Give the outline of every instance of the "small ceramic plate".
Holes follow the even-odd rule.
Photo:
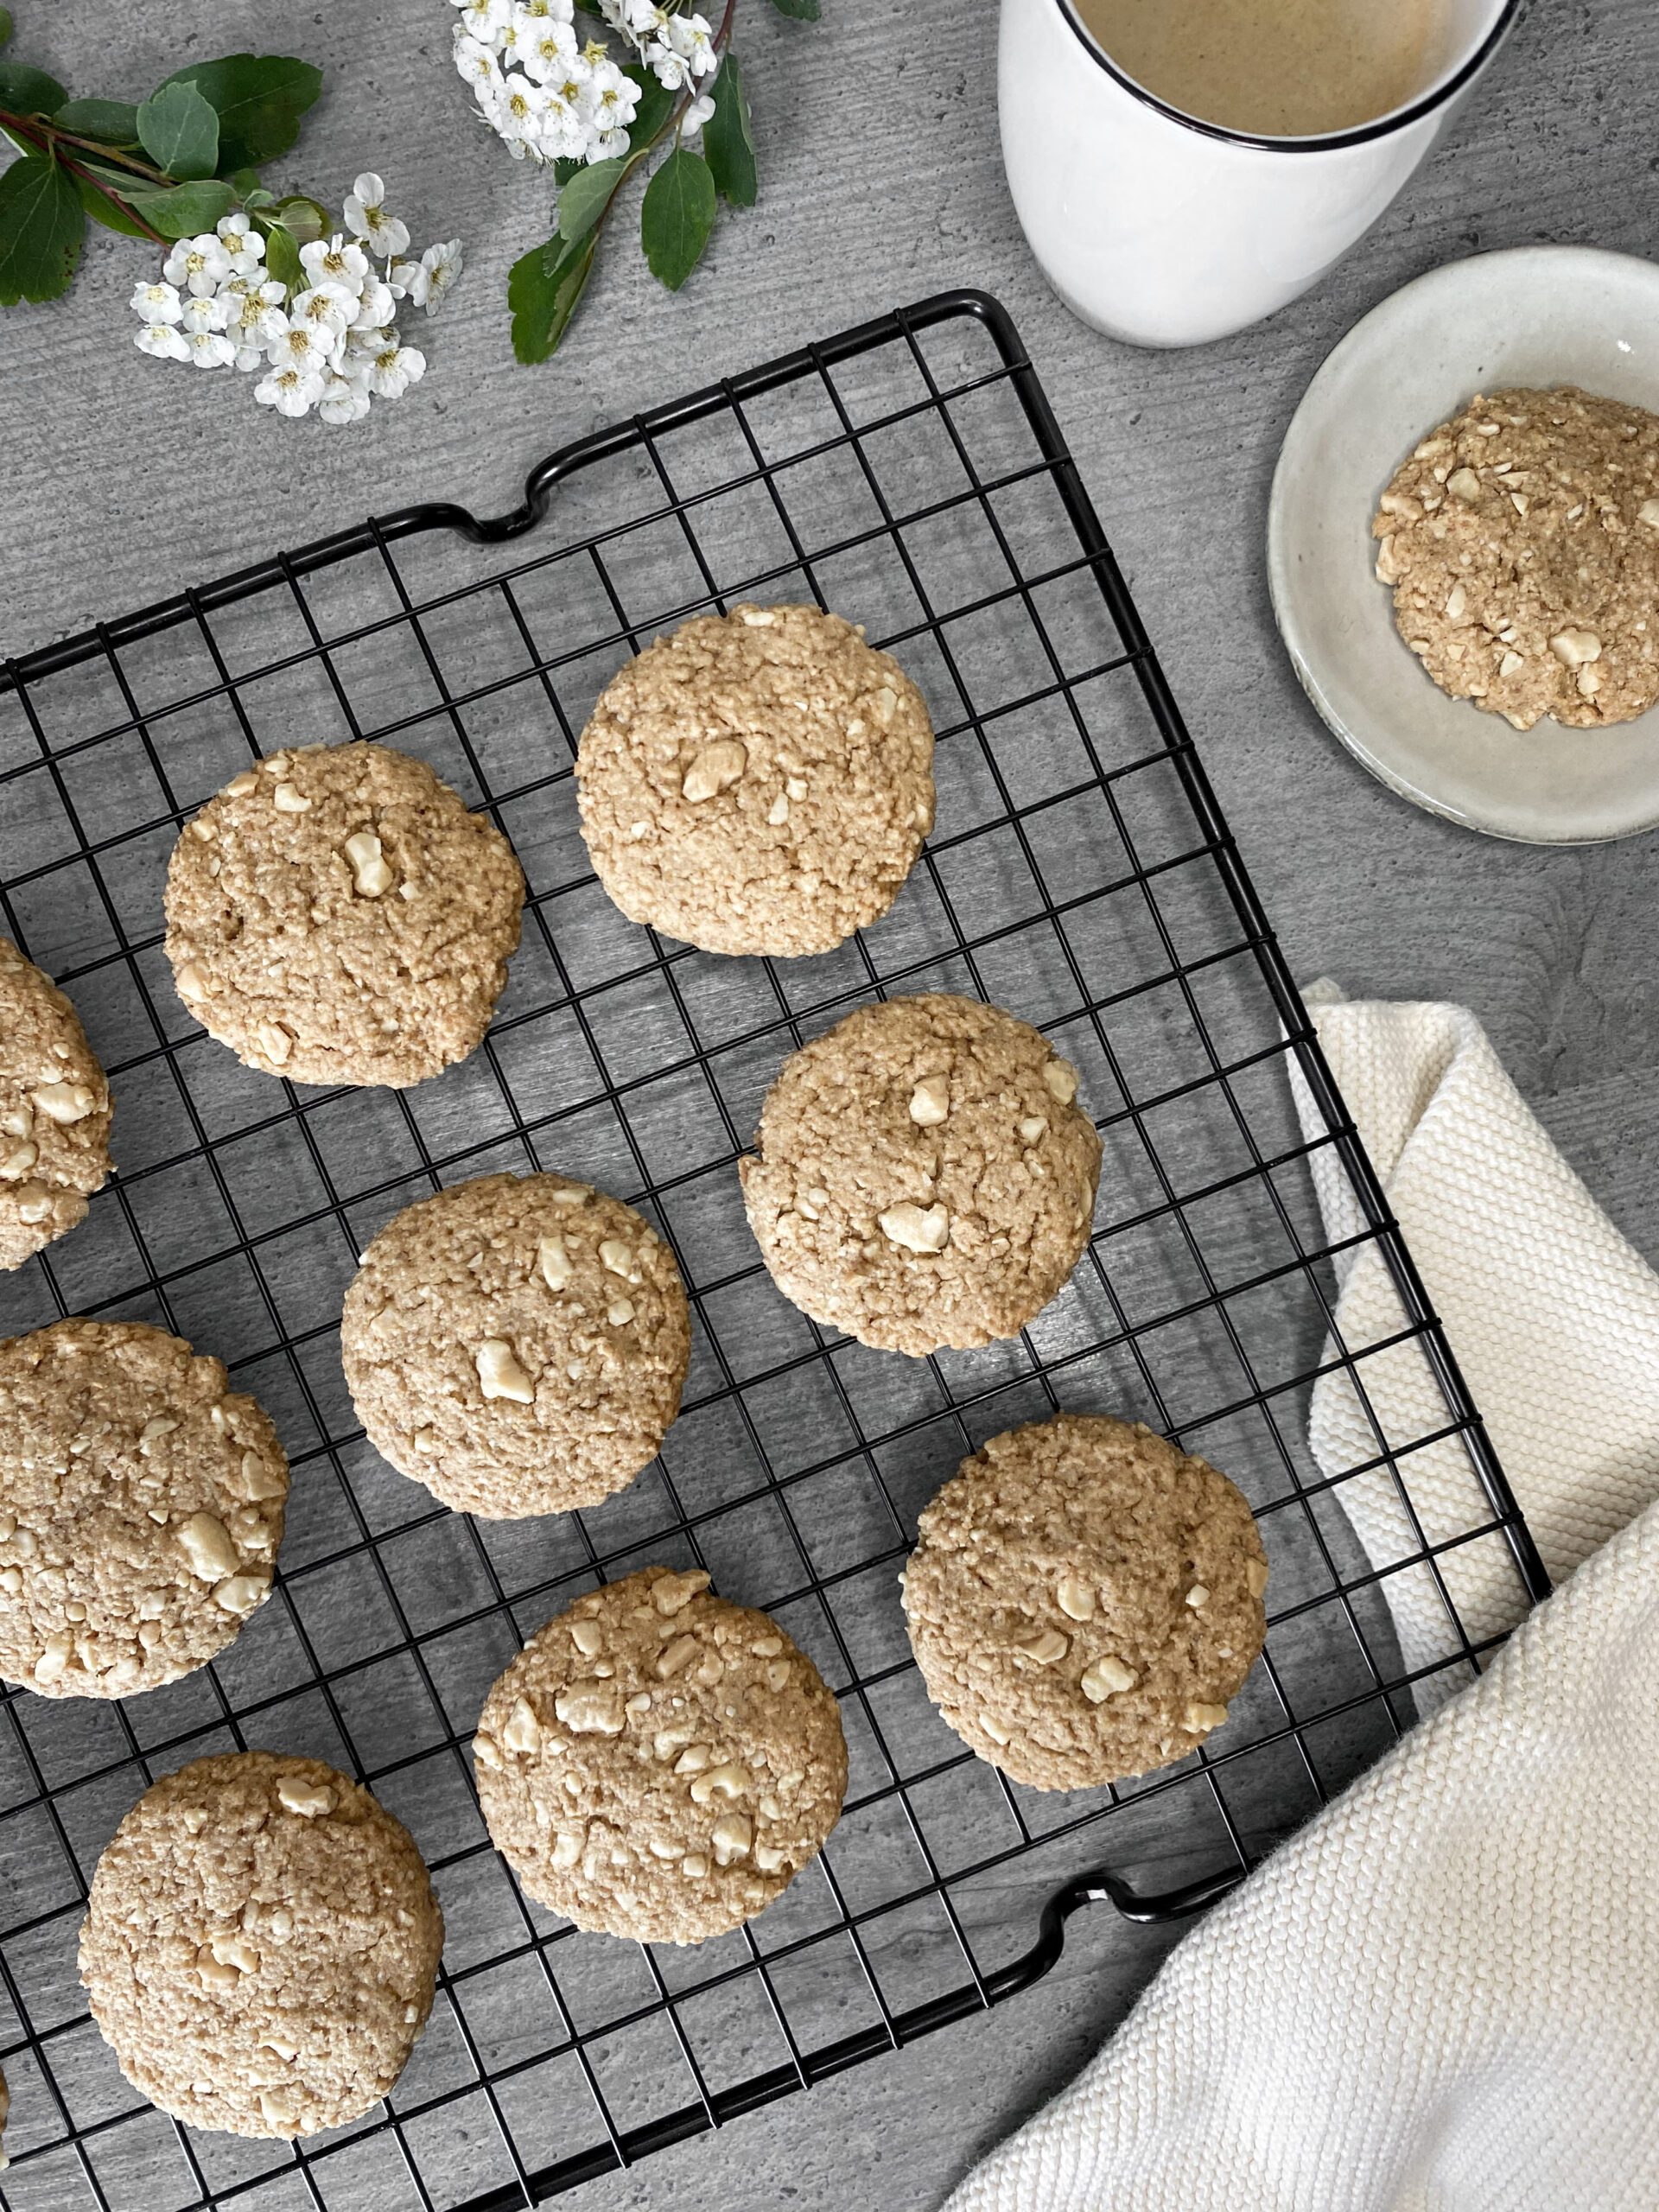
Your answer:
[[[1301,683],[1330,728],[1370,772],[1414,803],[1469,828],[1510,839],[1554,843],[1601,842],[1659,826],[1659,709],[1604,731],[1567,729],[1546,718],[1525,734],[1434,687],[1397,633],[1390,590],[1375,580],[1370,524],[1387,480],[1420,441],[1482,390],[1570,384],[1659,412],[1659,266],[1592,248],[1545,247],[1497,251],[1446,265],[1408,284],[1371,312],[1338,346],[1315,376],[1292,422],[1275,473],[1269,512],[1268,573],[1275,617]]]

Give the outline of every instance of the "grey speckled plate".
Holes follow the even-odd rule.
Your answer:
[[[1268,573],[1275,617],[1301,683],[1330,728],[1369,770],[1412,802],[1468,828],[1510,839],[1552,844],[1605,841],[1659,826],[1659,709],[1602,733],[1566,729],[1546,719],[1525,734],[1436,689],[1397,635],[1389,591],[1376,581],[1370,524],[1388,478],[1420,439],[1482,389],[1569,383],[1659,412],[1659,266],[1593,248],[1540,247],[1497,251],[1446,265],[1395,292],[1348,334],[1319,369],[1292,421],[1275,473],[1268,519]]]

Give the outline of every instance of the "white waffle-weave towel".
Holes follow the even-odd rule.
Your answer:
[[[1605,1219],[1524,1105],[1471,1014],[1456,1007],[1345,1003],[1326,985],[1310,992],[1320,1036],[1553,1575],[1571,1580],[1527,1621],[1487,1671],[1275,1854],[1178,1948],[1116,2037],[1069,2088],[963,2183],[948,2212],[1653,2212],[1659,2201],[1659,1281]],[[1363,1255],[1344,1282],[1337,1324],[1351,1348],[1393,1325],[1390,1294]],[[1389,1361],[1367,1390],[1386,1427],[1409,1435],[1421,1422],[1421,1366]],[[1313,1408],[1313,1441],[1327,1465],[1364,1458],[1352,1395],[1331,1390]],[[1513,1611],[1513,1575],[1495,1565],[1459,1590],[1459,1602]],[[1403,1645],[1436,1643],[1438,1599],[1415,1612],[1395,1599]],[[1351,1230],[1333,1179],[1320,1189],[1336,1236]],[[1450,1457],[1411,1478],[1461,1484],[1468,1478]],[[1361,1533],[1387,1548],[1390,1519],[1382,1505]]]

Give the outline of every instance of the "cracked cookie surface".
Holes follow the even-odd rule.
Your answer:
[[[1541,718],[1589,729],[1634,718],[1659,701],[1659,416],[1568,386],[1552,391],[1513,388],[1482,396],[1425,439],[1390,480],[1373,524],[1378,580],[1392,588],[1400,634],[1440,688],[1526,730]]]
[[[1077,1072],[1038,1031],[994,1006],[936,994],[862,1007],[786,1060],[764,1103],[755,1154],[739,1162],[749,1221],[774,1282],[805,1313],[874,1346],[920,1356],[946,1346],[969,1348],[1016,1334],[1062,1287],[1089,1243],[1100,1162],[1101,1140],[1077,1099]]]
[[[20,1268],[28,1258],[86,1218],[88,1198],[103,1185],[111,1171],[108,1141],[113,1109],[106,1081],[72,1002],[10,941],[0,937],[0,1272]]]
[[[522,1517],[594,1503],[622,1487],[654,1458],[676,1414],[690,1359],[690,1311],[672,1253],[637,1211],[589,1185],[554,1174],[496,1174],[452,1185],[402,1211],[373,1239],[345,1299],[340,1336],[346,1376],[360,1420],[383,1457],[454,1509],[496,1518]]]
[[[519,938],[524,877],[505,839],[422,762],[377,743],[277,752],[238,774],[186,824],[170,858],[166,890],[167,949],[179,994],[192,1014],[247,1065],[307,1084],[410,1087],[470,1054],[482,1040]]]
[[[914,865],[935,818],[931,724],[921,693],[893,658],[866,645],[861,629],[814,607],[744,605],[725,616],[698,616],[648,646],[607,684],[582,735],[576,764],[582,832],[605,891],[628,918],[711,952],[792,957],[825,951],[887,912]]]
[[[406,1829],[366,1790],[317,1759],[255,1751],[202,1758],[156,1782],[125,1817],[98,1863],[80,1938],[79,1965],[93,2017],[128,2081],[163,2110],[197,2128],[284,2139],[341,2125],[367,2112],[395,2083],[429,2016],[444,1928],[424,1862]]]
[[[992,1437],[925,1508],[902,1587],[906,1626],[928,1691],[949,1726],[982,1758],[1033,1788],[1069,1790],[1133,1777],[1186,1757],[1218,1726],[1263,1646],[1268,1567],[1258,1530],[1243,1495],[1222,1474],[1146,1427],[1102,1416],[1065,1414]]]
[[[288,1462],[269,1418],[252,1397],[228,1391],[225,1366],[181,1340],[140,1323],[71,1319],[0,1344],[0,1675],[45,1695],[118,1698],[176,1680],[225,1649],[269,1594],[289,1487]]]
[[[490,1834],[528,1893],[581,1927],[651,1942],[692,1942],[730,1930],[762,1910],[818,1852],[839,1816],[849,1768],[837,1701],[810,1660],[766,1614],[713,1595],[707,1573],[651,1567],[582,1598],[539,1631],[490,1690],[474,1741],[475,1781]]]

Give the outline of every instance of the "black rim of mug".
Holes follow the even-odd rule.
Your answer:
[[[1326,152],[1357,146],[1400,131],[1446,106],[1484,67],[1518,21],[1526,0],[1508,0],[1489,31],[1457,68],[1411,105],[1344,130],[1316,136],[1281,137],[1243,131],[1196,117],[1160,98],[1127,73],[1113,61],[1079,17],[1074,0],[1055,0],[1060,13],[1091,60],[1127,92],[1167,119],[1204,137],[1234,145],[1288,154]]]

